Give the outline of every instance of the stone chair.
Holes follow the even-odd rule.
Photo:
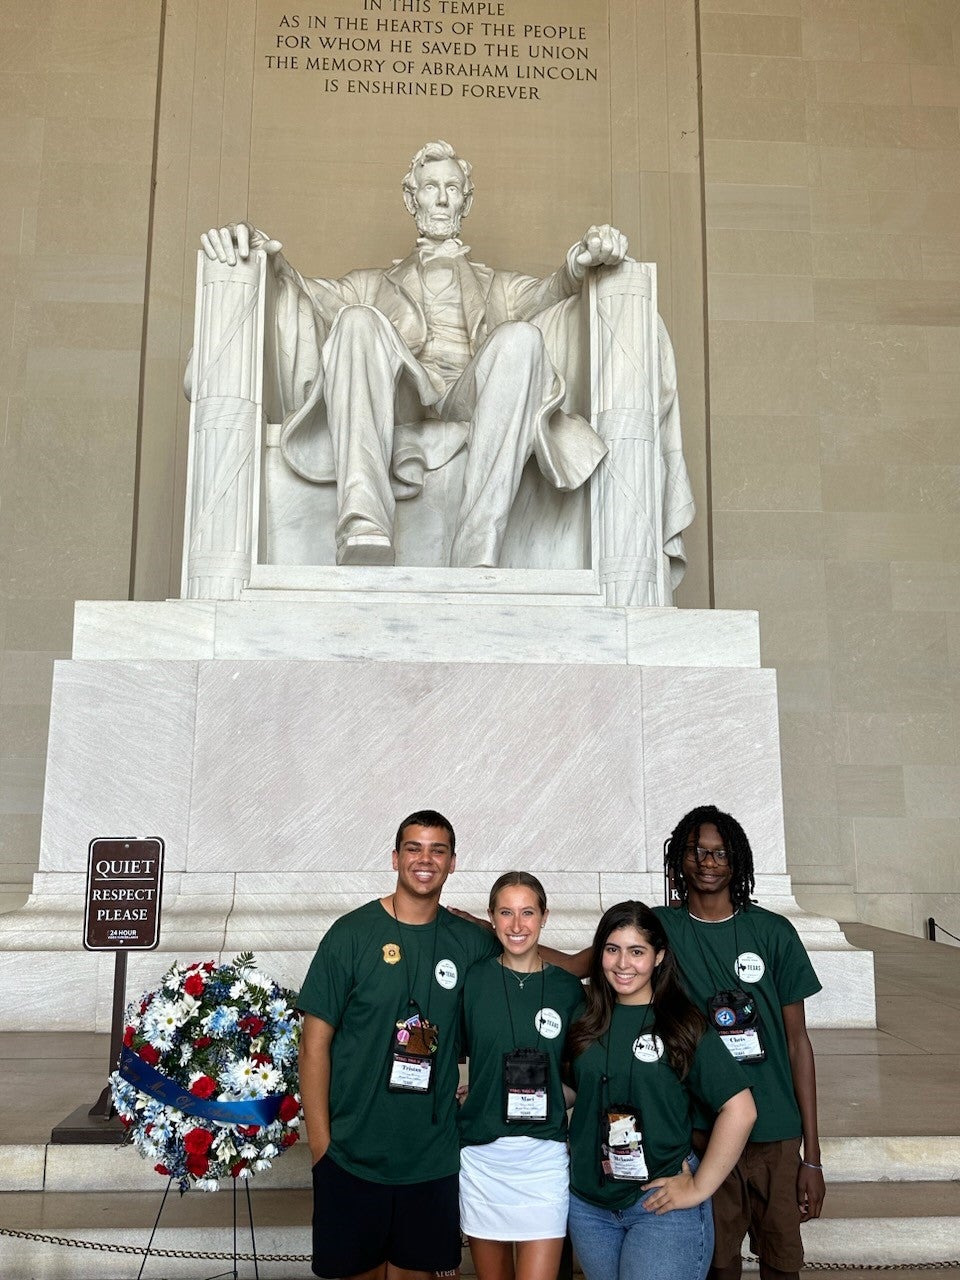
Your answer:
[[[528,464],[512,513],[497,576],[547,572],[556,591],[555,571],[593,575],[595,593],[603,603],[618,606],[668,606],[683,570],[682,531],[693,517],[693,504],[681,451],[675,369],[669,339],[656,311],[656,266],[629,261],[593,272],[580,297],[568,300],[560,318],[576,356],[566,408],[584,413],[609,450],[584,490],[562,495],[543,482],[533,460]],[[238,599],[247,588],[310,586],[308,567],[334,566],[335,485],[306,482],[288,466],[278,450],[282,413],[277,385],[270,274],[265,253],[256,249],[247,261],[228,267],[198,254],[195,336],[188,378],[191,401],[182,596],[191,599]],[[455,509],[465,458],[462,453],[427,477],[420,497],[397,504],[397,564],[408,573],[444,565],[449,542],[448,512]],[[445,570],[450,591],[468,590],[478,570]]]

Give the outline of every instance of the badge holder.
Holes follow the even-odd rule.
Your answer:
[[[416,1012],[408,1018],[397,1022],[392,1032],[389,1057],[390,1065],[388,1088],[391,1092],[402,1092],[424,1094],[429,1093],[433,1085],[433,1069],[438,1046],[438,1027],[426,1020],[418,1008]]]
[[[755,997],[739,988],[717,992],[708,1003],[708,1012],[711,1022],[731,1054],[739,1062],[745,1064],[762,1062],[766,1056],[761,1034],[761,1021]]]
[[[549,1118],[549,1061],[547,1053],[531,1048],[521,1048],[503,1055],[503,1083],[504,1119],[505,1123],[533,1123],[546,1122]]]
[[[601,1153],[601,1166],[603,1174],[616,1181],[644,1181],[649,1177],[643,1148],[638,1109],[630,1104],[610,1104],[602,1111]]]

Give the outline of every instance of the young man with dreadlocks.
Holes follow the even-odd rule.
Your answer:
[[[691,996],[742,1064],[752,1088],[758,1116],[742,1157],[713,1197],[716,1240],[710,1280],[738,1280],[741,1273],[741,1246],[746,1231],[759,1258],[761,1280],[796,1278],[803,1264],[800,1222],[819,1216],[825,1191],[818,1138],[814,1057],[805,1022],[804,1001],[822,986],[790,921],[750,902],[754,881],[753,855],[747,837],[737,820],[713,806],[701,806],[684,815],[666,845],[665,860],[681,905],[656,909]],[[711,1119],[704,1114],[693,1119],[703,1149]]]

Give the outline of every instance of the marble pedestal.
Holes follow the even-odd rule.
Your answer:
[[[601,909],[628,896],[663,902],[662,847],[677,818],[696,803],[713,802],[741,817],[756,851],[759,901],[794,917],[826,989],[809,1006],[812,1025],[874,1025],[873,958],[848,946],[834,921],[802,915],[791,895],[784,848],[775,673],[760,668],[756,618],[753,614],[602,607],[590,594],[592,575],[562,574],[546,594],[514,571],[340,570],[329,568],[262,581],[238,602],[79,603],[73,657],[55,671],[40,867],[28,905],[0,920],[0,1004],[6,1028],[108,1028],[113,958],[80,950],[87,843],[95,836],[151,835],[166,841],[166,872],[160,952],[131,955],[128,991],[146,988],[175,955],[193,961],[253,948],[269,971],[296,988],[322,932],[337,915],[390,888],[394,825],[407,811],[430,806],[449,814],[458,829],[458,865],[444,900],[480,912],[494,876],[514,866],[540,874],[552,903],[547,941],[566,950],[586,945]]]

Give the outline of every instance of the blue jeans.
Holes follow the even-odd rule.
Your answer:
[[[600,1208],[571,1193],[568,1224],[574,1247],[586,1280],[705,1280],[712,1259],[714,1236],[710,1199],[692,1209],[674,1210],[659,1216],[642,1208],[645,1196],[627,1210],[609,1210]],[[696,1168],[696,1158],[690,1156],[691,1167]]]

